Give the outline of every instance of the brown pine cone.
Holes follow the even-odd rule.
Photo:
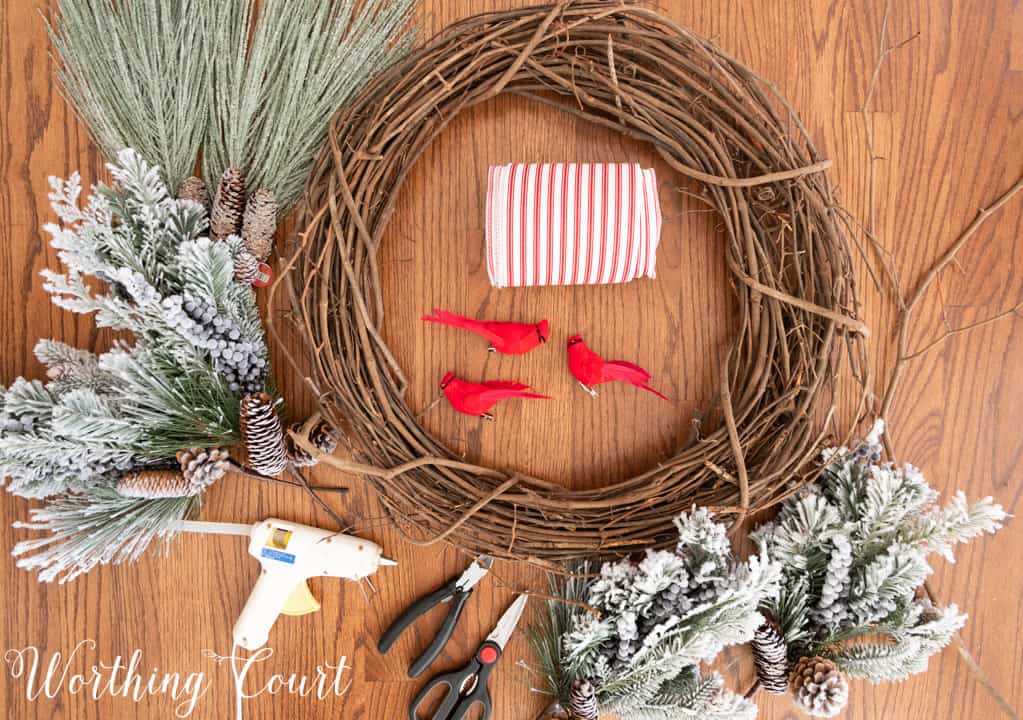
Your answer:
[[[560,703],[556,701],[547,707],[540,716],[540,720],[572,720],[572,719],[568,711],[563,708]]]
[[[179,470],[141,470],[127,473],[118,480],[117,492],[126,497],[153,499],[194,496],[202,490],[194,484]]]
[[[338,441],[338,433],[330,423],[321,419],[309,432],[309,440],[321,453],[331,454],[337,449]],[[298,467],[310,467],[317,464],[318,460],[295,443],[290,435],[285,435],[285,442],[289,460]],[[293,423],[290,428],[291,432],[300,432],[303,423]]]
[[[773,694],[783,694],[787,691],[788,677],[787,646],[783,635],[777,623],[772,620],[768,620],[757,629],[751,642],[751,648],[757,676],[764,690]]]
[[[244,396],[241,401],[240,414],[242,438],[246,449],[249,465],[260,474],[273,477],[279,475],[287,466],[287,457],[282,428],[273,399],[267,393],[259,392]]]
[[[210,201],[208,192],[205,183],[201,178],[194,176],[189,176],[182,184],[178,191],[177,199],[184,200],[190,200],[202,206],[208,212],[210,208]]]
[[[832,660],[816,656],[801,658],[795,665],[789,677],[789,687],[794,703],[804,712],[813,717],[832,718],[839,714],[847,704],[849,690],[847,681]]]
[[[249,252],[261,261],[266,260],[273,248],[273,242],[277,224],[277,206],[273,192],[264,188],[260,188],[253,193],[245,207],[242,229],[242,237]]]
[[[259,260],[246,250],[242,250],[233,257],[234,267],[234,280],[239,283],[244,284],[250,284],[259,277],[260,273],[259,264]]]
[[[179,451],[176,456],[181,468],[182,474],[200,491],[204,490],[225,475],[230,467],[229,453],[225,448],[191,448]]]
[[[594,686],[589,680],[575,680],[572,685],[570,691],[568,712],[572,720],[598,720],[599,714],[599,709]]]
[[[242,218],[246,200],[246,184],[244,176],[238,168],[227,168],[223,174],[218,187],[210,215],[210,232],[213,239],[221,240],[232,234],[236,234],[241,230]]]
[[[943,614],[941,610],[933,605],[927,600],[927,604],[921,612],[918,623],[923,624],[934,622],[942,618]]]

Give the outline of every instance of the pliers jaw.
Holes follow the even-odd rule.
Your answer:
[[[462,574],[456,581],[455,584],[459,591],[467,591],[472,589],[490,570],[494,562],[494,557],[484,554],[478,557]]]

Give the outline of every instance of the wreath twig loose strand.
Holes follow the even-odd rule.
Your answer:
[[[317,454],[323,463],[366,477],[378,491],[384,508],[412,542],[426,544],[444,540],[471,551],[545,564],[672,543],[672,518],[695,503],[738,518],[776,503],[816,474],[814,457],[825,437],[842,349],[847,347],[854,375],[865,374],[863,337],[849,248],[840,227],[826,167],[791,107],[770,85],[712,43],[633,3],[564,2],[551,5],[480,15],[456,23],[383,74],[331,121],[328,143],[316,163],[299,211],[297,240],[270,297],[272,319],[279,287],[286,288],[312,366],[308,380],[319,396],[322,411],[335,425],[344,419],[356,462]],[[650,143],[673,169],[704,184],[703,198],[720,216],[738,309],[737,330],[721,366],[718,400],[704,418],[703,435],[647,472],[604,488],[576,491],[545,480],[465,462],[421,427],[405,398],[407,380],[379,331],[385,312],[376,257],[400,188],[417,158],[456,115],[503,93],[525,97]],[[316,451],[299,432],[295,441],[311,453]]]

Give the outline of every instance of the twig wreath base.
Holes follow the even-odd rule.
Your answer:
[[[775,504],[816,474],[815,459],[833,408],[834,379],[844,348],[856,373],[864,373],[863,336],[848,245],[823,161],[788,103],[771,86],[719,48],[648,9],[629,3],[564,2],[550,5],[482,15],[457,22],[384,73],[332,119],[327,145],[316,163],[298,214],[298,238],[271,293],[270,318],[279,287],[285,287],[311,363],[309,379],[329,420],[346,426],[354,460],[319,456],[324,463],[365,476],[377,490],[386,511],[413,543],[447,541],[468,550],[551,565],[563,560],[625,552],[674,542],[673,516],[695,504],[738,518]],[[376,257],[400,188],[417,158],[456,115],[503,93],[529,98],[649,143],[676,172],[705,184],[701,198],[719,214],[738,311],[737,331],[721,363],[717,401],[703,417],[700,437],[647,472],[601,489],[574,491],[553,482],[463,461],[421,426],[406,401],[407,380],[379,331],[385,313]],[[313,452],[300,431],[295,442]]]

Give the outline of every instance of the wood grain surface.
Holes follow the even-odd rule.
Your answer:
[[[676,189],[693,189],[654,160],[651,149],[516,99],[500,98],[455,120],[414,169],[402,193],[382,258],[387,307],[385,334],[411,379],[411,403],[424,409],[437,395],[437,380],[449,368],[470,377],[521,379],[556,396],[556,401],[503,404],[494,424],[457,417],[441,403],[425,415],[427,427],[468,456],[582,487],[600,485],[647,467],[686,438],[692,413],[707,403],[734,315],[716,220]],[[890,8],[888,44],[917,36],[890,54],[878,75],[868,122],[875,138],[875,229],[908,288],[980,209],[1014,182],[1023,167],[1023,2],[1017,0],[903,0]],[[4,494],[0,503],[0,650],[38,646],[45,659],[91,639],[70,664],[75,672],[140,651],[142,672],[205,672],[206,690],[191,718],[228,718],[234,713],[232,673],[203,652],[229,653],[230,631],[258,570],[239,539],[183,537],[165,554],[128,567],[102,568],[71,584],[43,586],[17,567],[7,553],[26,534],[9,524],[27,515],[28,502]],[[610,288],[490,290],[483,258],[483,206],[487,166],[493,162],[637,160],[658,170],[666,224],[656,279]],[[89,322],[54,308],[42,290],[38,271],[58,265],[39,228],[53,218],[46,202],[46,176],[81,169],[86,182],[102,178],[102,159],[59,93],[36,0],[2,0],[0,21],[0,381],[42,376],[31,347],[42,336],[102,350],[110,341]],[[361,480],[316,469],[317,479],[353,488],[338,509],[401,564],[377,573],[375,587],[325,580],[312,588],[324,603],[319,615],[281,619],[272,633],[273,656],[252,670],[245,687],[253,693],[275,673],[315,676],[316,668],[346,657],[345,694],[321,700],[281,691],[245,700],[246,718],[401,718],[420,683],[405,679],[405,666],[431,638],[442,613],[429,616],[383,657],[374,649],[381,630],[412,600],[461,570],[466,561],[450,548],[409,546],[381,522],[379,507]],[[833,169],[843,203],[868,224],[871,176],[862,105],[877,61],[884,0],[660,0],[667,15],[716,41],[771,81],[790,99]],[[996,496],[1012,512],[1018,512],[1023,436],[1023,322],[1011,319],[956,336],[910,365],[890,418],[898,455],[921,466],[938,489]],[[937,561],[933,582],[938,595],[970,612],[963,639],[992,681],[1015,708],[1023,708],[1023,571],[1023,527],[1018,523],[963,550],[956,565]],[[913,346],[1023,301],[1023,195],[981,229],[926,299],[912,334]],[[847,719],[996,718],[1002,715],[952,648],[933,659],[929,672],[899,685],[854,683]],[[88,690],[32,699],[6,669],[0,681],[0,704],[10,718],[173,718],[177,703],[166,697],[90,697]],[[484,317],[551,318],[555,342],[524,358],[488,357],[482,340],[417,321],[433,305]],[[624,387],[608,388],[594,401],[569,381],[561,342],[574,331],[584,333],[596,350],[644,364],[673,403]],[[520,588],[544,588],[544,577],[532,570],[501,563],[475,596],[435,670],[464,662]],[[273,516],[324,524],[300,494],[231,477],[212,488],[204,517],[242,522]],[[496,720],[531,720],[545,704],[524,635],[518,634],[491,680]],[[861,267],[860,281],[878,378],[892,362],[893,310]],[[472,12],[523,4],[509,0],[423,0],[420,14],[424,35]],[[734,688],[748,688],[752,672],[746,651],[734,650],[718,663]],[[302,411],[313,407],[299,378],[279,363],[277,380],[290,406]],[[759,695],[762,719],[797,717],[789,701]],[[842,390],[835,432],[848,431],[852,394]]]

